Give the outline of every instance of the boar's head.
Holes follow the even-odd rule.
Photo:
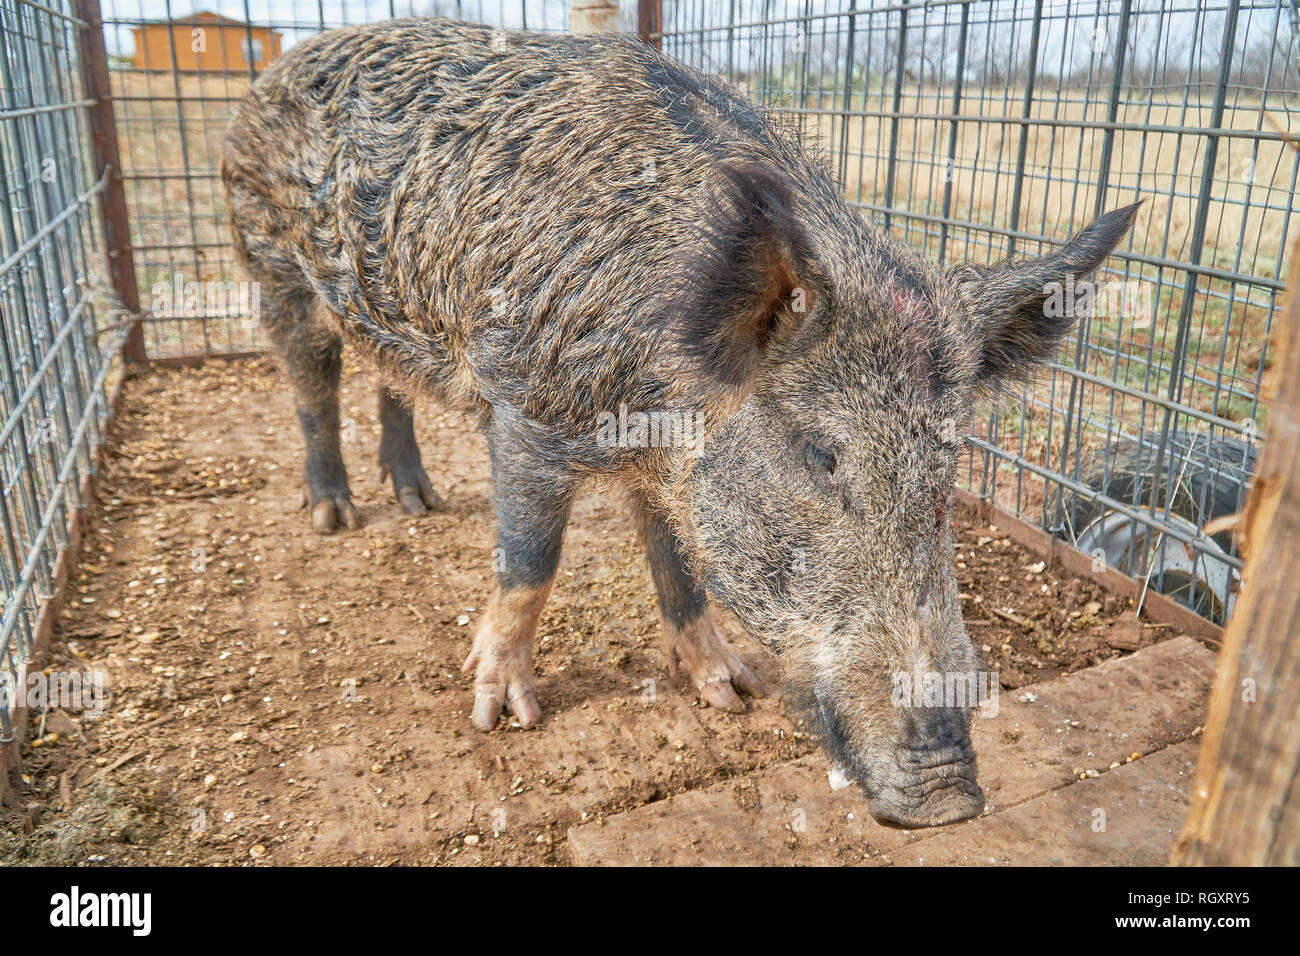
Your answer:
[[[976,815],[985,807],[970,741],[971,698],[921,694],[924,681],[969,687],[979,664],[962,620],[948,507],[975,401],[1054,355],[1075,317],[1044,306],[1054,289],[1093,272],[1130,227],[1137,206],[1106,213],[1068,243],[1041,258],[940,270],[868,226],[842,203],[797,202],[779,175],[755,164],[728,167],[724,194],[712,211],[674,322],[677,354],[720,423],[668,490],[669,505],[704,586],[783,662],[789,688],[839,766],[865,789],[876,818],[903,826],[939,825]]]

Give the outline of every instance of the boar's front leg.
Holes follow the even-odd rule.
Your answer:
[[[639,494],[634,496],[642,539],[655,585],[666,638],[666,653],[670,675],[675,677],[680,663],[690,675],[701,698],[711,706],[737,713],[746,710],[736,690],[755,696],[763,695],[762,684],[728,647],[712,622],[706,596],[691,573],[680,542],[662,513]]]
[[[462,671],[475,671],[475,697],[471,720],[476,728],[487,732],[494,727],[503,708],[508,708],[523,727],[535,726],[542,714],[532,685],[533,643],[540,615],[556,573],[574,489],[572,477],[551,472],[494,425],[487,432],[492,471],[493,503],[498,522],[498,546],[493,559],[498,583]]]
[[[429,508],[436,509],[442,507],[442,501],[432,485],[423,467],[419,448],[415,437],[413,418],[410,408],[386,386],[379,387],[379,414],[382,426],[382,434],[379,453],[380,481],[391,476],[396,499],[404,512],[413,516],[423,516]]]

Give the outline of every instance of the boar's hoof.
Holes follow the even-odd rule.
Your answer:
[[[485,681],[475,683],[475,702],[470,721],[476,729],[486,732],[493,730],[504,708],[509,708],[522,728],[534,727],[540,720],[541,712],[532,687],[499,681]]]
[[[424,516],[430,510],[441,510],[444,504],[441,498],[433,487],[423,468],[417,463],[408,463],[401,467],[391,468],[385,460],[380,460],[380,482],[386,480],[392,474],[395,498],[404,513],[416,517]]]
[[[466,660],[462,668],[463,673],[477,669],[474,689],[475,699],[470,721],[476,729],[486,732],[493,730],[504,709],[509,709],[521,727],[530,728],[538,724],[541,717],[541,709],[534,692],[530,675],[525,672],[510,676],[506,675],[507,667],[501,662],[488,666],[476,648]]]
[[[763,684],[729,648],[706,612],[681,628],[668,627],[668,667],[670,676],[677,677],[679,665],[684,667],[694,680],[700,697],[707,705],[733,713],[744,713],[746,708],[737,691],[756,697],[764,696]]]
[[[313,529],[322,534],[331,534],[340,524],[349,530],[356,530],[364,524],[361,514],[352,503],[347,492],[328,492],[309,497],[309,490],[304,485],[302,498],[304,507],[311,499],[311,518]]]
[[[977,816],[985,809],[985,798],[981,789],[974,781],[963,776],[929,780],[922,784],[900,788],[889,787],[870,800],[868,809],[879,822],[909,828],[940,826]]]
[[[746,705],[737,693],[737,687],[754,696],[761,696],[761,688],[758,693],[747,685],[747,680],[753,676],[746,671],[746,676],[738,676],[730,678],[718,677],[709,678],[699,684],[697,688],[701,699],[709,706],[732,713],[740,714],[746,712]]]
[[[432,489],[424,490],[408,486],[397,490],[397,500],[405,514],[418,517],[427,514],[430,509],[439,509],[442,505],[441,499]]]

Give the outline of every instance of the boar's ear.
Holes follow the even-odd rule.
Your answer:
[[[812,309],[815,295],[807,279],[809,242],[794,213],[790,186],[775,170],[755,162],[719,164],[720,182],[705,209],[700,245],[689,250],[680,275],[682,283],[670,320],[676,338],[675,351],[685,363],[687,374],[708,386],[744,391],[751,385],[761,360],[772,346],[790,341]]]
[[[979,321],[984,350],[978,375],[981,383],[991,384],[1028,375],[1035,363],[1051,358],[1076,321],[1071,301],[1062,305],[1061,291],[1073,280],[1077,281],[1097,269],[1130,228],[1141,202],[1105,213],[1060,248],[1040,258],[1005,262],[991,267],[960,265],[951,274],[967,314]]]

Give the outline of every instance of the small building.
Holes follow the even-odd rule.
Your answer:
[[[148,22],[133,29],[135,44],[134,68],[138,70],[178,70],[184,72],[248,72],[261,70],[281,53],[281,35],[276,31],[205,11],[200,11],[177,19]]]

